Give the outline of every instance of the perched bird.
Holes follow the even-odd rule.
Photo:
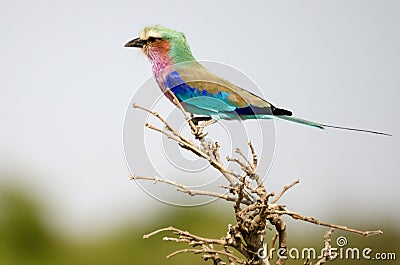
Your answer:
[[[385,133],[367,130],[350,128],[328,125],[302,119],[292,116],[292,112],[288,110],[276,107],[267,101],[248,91],[235,85],[227,80],[212,73],[195,60],[185,36],[183,33],[157,25],[144,28],[140,33],[139,37],[132,40],[125,44],[125,47],[134,47],[141,48],[152,64],[153,73],[159,86],[164,94],[173,102],[173,97],[168,90],[172,92],[186,111],[192,114],[200,115],[199,120],[211,119],[215,120],[224,119],[232,120],[261,119],[267,119],[276,118],[298,123],[305,125],[323,129],[327,127],[357,131],[386,135],[390,135]]]

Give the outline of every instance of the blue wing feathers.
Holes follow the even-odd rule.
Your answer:
[[[229,93],[220,91],[218,93],[214,94],[205,90],[200,90],[196,87],[192,87],[189,85],[182,79],[177,71],[172,71],[166,76],[165,80],[165,84],[174,94],[180,101],[185,101],[192,98],[197,97],[211,97],[222,101],[226,104],[230,105],[234,107],[228,99]],[[201,103],[201,101],[196,101],[196,103]],[[218,111],[218,109],[215,110]]]
[[[206,115],[208,110],[210,115],[210,116],[219,113],[237,117],[238,116],[245,118],[252,118],[275,115],[286,115],[290,116],[292,112],[277,108],[271,105],[271,108],[263,107],[258,107],[250,105],[240,108],[230,101],[229,98],[230,93],[221,91],[214,94],[204,89],[201,89],[191,86],[183,80],[178,71],[172,71],[166,75],[164,83],[174,94],[178,99],[181,102],[188,107],[192,104],[192,109],[203,110],[197,114]]]

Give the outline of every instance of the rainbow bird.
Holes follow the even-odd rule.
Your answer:
[[[140,36],[126,43],[124,47],[134,47],[141,48],[152,64],[152,70],[158,84],[165,96],[174,102],[173,97],[169,91],[171,91],[179,101],[183,108],[192,115],[201,115],[192,119],[197,122],[203,120],[212,120],[217,121],[220,119],[237,120],[256,119],[266,119],[277,118],[321,129],[328,127],[349,130],[365,132],[386,135],[390,135],[385,133],[367,130],[335,126],[324,124],[302,119],[292,116],[292,112],[288,110],[276,107],[269,102],[246,90],[237,86],[225,79],[216,75],[208,70],[197,61],[192,54],[190,47],[184,34],[175,30],[156,25],[147,27],[140,32]]]

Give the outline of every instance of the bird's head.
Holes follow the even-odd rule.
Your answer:
[[[192,54],[188,43],[184,34],[174,30],[157,25],[155,26],[150,26],[143,29],[140,33],[139,37],[132,40],[125,44],[125,47],[132,47],[141,48],[152,63],[159,65],[168,62],[173,64],[195,60]]]

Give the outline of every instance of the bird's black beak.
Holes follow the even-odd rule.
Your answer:
[[[135,38],[137,39],[134,39],[128,42],[123,46],[126,47],[132,47],[143,48],[143,46],[147,43],[139,38]]]

